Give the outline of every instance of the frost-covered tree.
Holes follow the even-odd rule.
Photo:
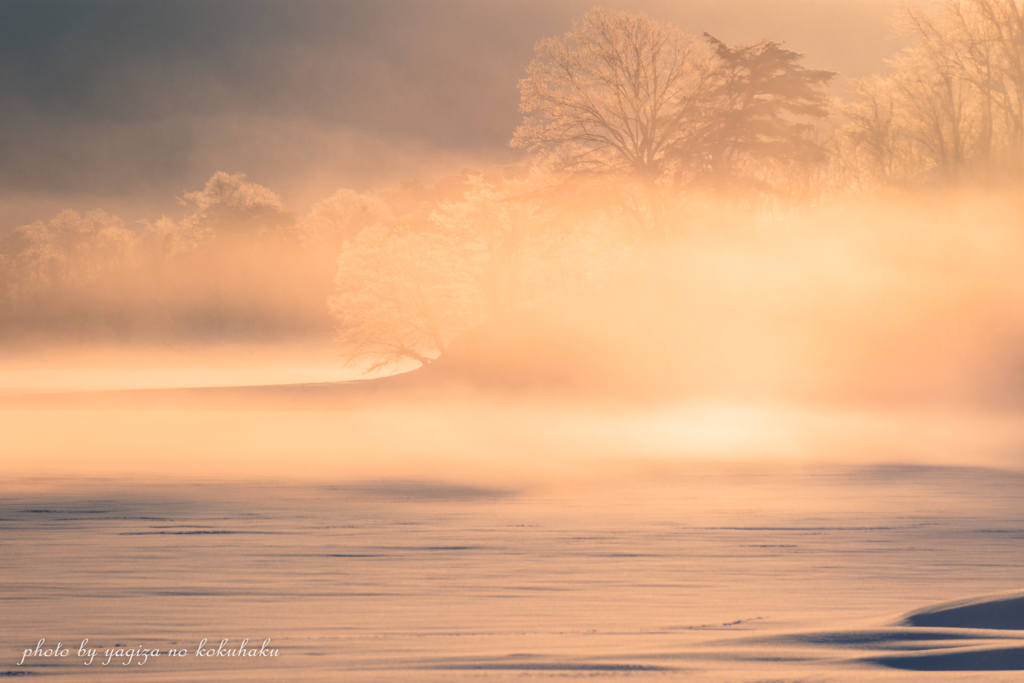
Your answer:
[[[290,240],[294,238],[294,217],[284,210],[278,195],[266,187],[247,181],[245,174],[229,174],[220,170],[212,175],[201,190],[184,193],[177,201],[190,212],[178,220],[165,216],[155,221],[145,223],[144,235],[148,254],[157,263],[208,248],[223,247],[230,243],[236,248],[269,240]]]
[[[614,171],[630,174],[652,182],[664,176],[670,150],[689,135],[703,118],[714,65],[714,55],[705,43],[683,31],[638,14],[594,8],[570,33],[537,42],[536,57],[527,67],[527,76],[519,84],[524,121],[516,130],[510,145],[551,154],[561,168],[588,171]]]
[[[343,250],[338,260],[337,292],[329,301],[329,307],[336,320],[340,341],[352,362],[369,361],[371,371],[404,360],[415,360],[425,365],[437,358],[462,331],[480,323],[482,306],[470,269],[461,252],[439,235],[431,233],[399,232],[379,224],[363,230]]]
[[[202,190],[185,193],[180,202],[195,211],[184,219],[184,224],[199,240],[234,237],[253,238],[281,237],[294,221],[293,217],[284,210],[279,197],[271,190],[258,184],[246,181],[246,174],[230,174],[218,170],[206,183]]]
[[[829,102],[823,89],[835,74],[831,71],[806,69],[800,65],[803,55],[769,41],[731,48],[706,33],[706,41],[640,14],[594,8],[569,34],[539,42],[525,79],[520,82],[522,122],[510,144],[546,154],[563,170],[624,173],[649,184],[671,178],[677,186],[699,181],[730,185],[763,181],[765,174],[757,172],[766,164],[813,165],[825,160],[824,150],[809,134],[816,122],[828,116]]]
[[[489,321],[516,316],[563,292],[603,279],[623,257],[625,240],[614,237],[624,231],[611,223],[627,221],[621,213],[592,211],[583,215],[572,210],[551,194],[558,186],[541,170],[493,183],[479,176],[468,179],[468,189],[460,201],[444,202],[432,213],[428,230],[378,225],[363,230],[341,250],[336,280],[337,292],[330,302],[342,343],[353,359],[371,359],[373,369],[408,359],[428,364],[442,356],[460,335]]]
[[[971,114],[975,120],[975,136],[970,165],[981,166],[991,173],[993,164],[1007,166],[1020,173],[1024,159],[1024,4],[1017,0],[943,0],[937,7],[928,9],[914,4],[904,5],[901,18],[904,31],[915,39],[914,50],[919,53],[932,72],[947,73],[971,99]]]
[[[852,166],[858,182],[864,182],[864,176],[885,183],[895,182],[907,176],[917,165],[912,159],[913,155],[897,111],[896,97],[890,80],[877,75],[870,78],[853,81],[854,101],[845,106],[843,113],[848,123],[846,136],[852,144],[853,156]]]
[[[900,25],[913,44],[889,62],[890,74],[857,83],[858,98],[848,109],[849,132],[875,176],[882,182],[925,179],[949,181],[961,178],[993,179],[999,176],[1020,176],[1024,171],[1024,5],[1018,0],[942,0],[927,7],[908,3],[900,11]]]
[[[393,211],[386,201],[375,194],[358,192],[344,187],[329,197],[313,205],[309,213],[298,222],[297,228],[301,242],[317,247],[338,247],[354,238],[362,229],[377,224],[390,222],[393,218]]]
[[[46,222],[41,221],[16,228],[3,242],[0,248],[15,275],[16,287],[23,292],[45,290],[68,290],[90,285],[105,278],[124,275],[136,266],[138,239],[134,232],[126,229],[119,218],[98,210],[84,214],[68,209]]]

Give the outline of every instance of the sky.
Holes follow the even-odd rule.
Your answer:
[[[595,0],[358,0],[2,0],[0,12],[0,232],[62,210],[104,208],[131,221],[177,211],[176,197],[199,188],[216,171],[239,172],[279,193],[287,208],[300,213],[341,186],[366,190],[406,179],[432,180],[463,167],[513,161],[522,153],[507,146],[519,118],[517,85],[539,39],[567,32]],[[844,77],[863,77],[884,68],[884,60],[901,47],[889,24],[891,0],[618,0],[603,5],[642,12],[695,33],[706,31],[731,44],[773,39],[806,54],[806,66],[835,69]]]

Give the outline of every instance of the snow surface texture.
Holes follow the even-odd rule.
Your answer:
[[[916,681],[944,670],[942,681],[1020,681],[1024,641],[1020,568],[1024,559],[1024,477],[1018,473],[977,468],[716,466],[702,469],[689,462],[678,474],[661,469],[655,482],[616,481],[614,487],[568,492],[411,480],[363,481],[337,485],[173,484],[97,484],[74,491],[48,487],[0,492],[0,675],[66,683],[107,680],[115,667],[84,667],[78,659],[17,661],[40,638],[75,646],[88,636],[91,647],[189,648],[189,657],[149,659],[144,666],[117,666],[133,681],[414,681],[418,683],[587,679],[713,683],[771,681]],[[271,640],[281,653],[273,662],[205,659],[191,654],[202,639]],[[938,602],[983,592],[987,597]]]
[[[860,661],[908,671],[1024,671],[1024,590],[942,603],[911,612],[890,627],[786,634],[771,637],[750,639],[737,645],[768,647],[778,650],[806,647],[825,651],[832,650],[837,658],[844,658],[844,651],[861,653]],[[864,651],[877,653],[863,657]]]

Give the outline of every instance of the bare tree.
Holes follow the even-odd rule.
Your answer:
[[[905,129],[941,173],[950,178],[959,177],[970,161],[975,158],[980,125],[978,114],[977,92],[968,82],[961,78],[954,64],[921,48],[909,50],[892,62],[898,71],[893,81],[903,113]]]
[[[576,171],[610,171],[627,174],[649,185],[670,177],[675,187],[698,183],[773,189],[767,179],[771,174],[824,162],[826,151],[811,135],[815,122],[828,116],[829,100],[822,89],[836,75],[832,71],[806,69],[800,65],[803,55],[770,41],[732,48],[705,33],[706,42],[647,17],[595,8],[566,35],[541,41],[520,85],[523,119],[510,144],[551,155],[561,169]],[[659,198],[651,195],[651,214],[659,216]]]
[[[1018,0],[947,0],[939,20],[931,24],[932,31],[928,31],[929,25],[918,13],[908,10],[908,16],[920,18],[914,25],[920,38],[938,42],[958,67],[958,75],[976,90],[980,99],[979,116],[982,122],[982,142],[978,151],[990,175],[994,164],[1008,164],[1011,170],[1020,173],[1024,162],[1024,5]]]
[[[510,145],[552,154],[562,168],[574,170],[619,171],[653,182],[665,174],[669,151],[703,118],[714,65],[714,55],[705,43],[674,27],[664,25],[640,14],[594,8],[567,35],[541,40],[536,46],[537,57],[527,67],[527,77],[519,82],[524,121],[516,130]]]
[[[847,121],[845,136],[852,144],[855,154],[854,166],[864,170],[863,175],[876,182],[887,184],[900,182],[922,169],[901,118],[902,112],[899,108],[892,78],[875,77],[853,81],[852,86],[856,96],[855,100],[844,108],[844,114]]]
[[[905,34],[914,39],[914,44],[889,63],[893,70],[891,77],[876,80],[873,88],[861,89],[861,101],[853,109],[871,108],[871,98],[884,91],[892,103],[894,129],[910,143],[905,150],[904,168],[919,162],[920,169],[951,180],[966,175],[991,180],[998,174],[1020,175],[1024,170],[1024,4],[1019,0],[944,0],[928,8],[907,2],[900,10],[900,24]],[[864,144],[878,137],[869,119],[853,117],[854,135]],[[879,159],[877,149],[868,156]]]

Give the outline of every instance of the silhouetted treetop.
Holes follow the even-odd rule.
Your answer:
[[[706,33],[705,37],[713,48],[717,58],[713,76],[713,87],[708,91],[703,126],[696,134],[678,142],[671,152],[680,164],[676,167],[677,179],[683,179],[688,172],[693,177],[725,182],[759,182],[752,175],[758,165],[768,162],[792,163],[806,165],[824,162],[827,156],[825,150],[809,136],[816,122],[829,116],[829,99],[823,88],[836,76],[834,71],[806,69],[799,64],[804,55],[767,39],[751,45],[732,47]]]
[[[512,146],[553,154],[559,165],[570,170],[619,171],[653,180],[664,174],[667,150],[691,132],[693,121],[697,119],[710,83],[713,55],[706,45],[691,35],[638,14],[594,8],[570,33],[537,42],[536,57],[527,68],[527,77],[520,81],[520,111],[526,115],[511,141]]]
[[[835,75],[832,71],[807,69],[799,65],[803,55],[770,41],[731,48],[708,34],[705,42],[679,29],[638,14],[594,8],[569,34],[540,41],[526,78],[520,81],[522,122],[510,144],[547,155],[563,170],[621,172],[650,183],[670,177],[678,184],[711,179],[725,181],[750,180],[764,163],[811,164],[825,160],[825,152],[809,135],[816,121],[827,117],[829,100],[823,89]]]

